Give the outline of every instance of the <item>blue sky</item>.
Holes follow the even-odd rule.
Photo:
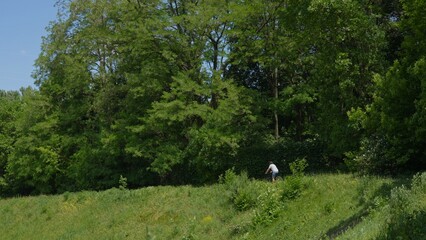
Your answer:
[[[55,20],[57,11],[55,4],[56,0],[0,0],[0,89],[5,90],[18,90],[22,87],[30,86],[34,86],[31,74],[34,69],[34,63],[40,52],[42,37],[48,35],[45,29],[49,24],[49,22]]]

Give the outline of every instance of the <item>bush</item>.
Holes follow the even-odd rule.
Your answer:
[[[126,190],[127,188],[127,184],[128,186],[127,182],[127,178],[122,176],[123,175],[120,175],[119,182],[119,189],[122,190]]]
[[[307,160],[304,158],[300,159],[298,159],[295,161],[289,164],[291,172],[294,176],[303,176],[305,170],[308,166]]]
[[[345,162],[348,168],[353,171],[357,171],[361,173],[391,173],[395,172],[398,168],[404,165],[408,160],[408,156],[403,154],[402,155],[402,151],[395,149],[389,141],[384,137],[376,135],[366,138],[361,141],[361,145],[359,150],[355,152],[349,152],[345,154],[347,158]]]
[[[275,188],[273,188],[269,187],[266,192],[260,195],[258,199],[258,207],[255,211],[255,215],[252,221],[254,226],[260,225],[264,225],[265,226],[271,224],[274,220],[278,218],[282,208],[281,202],[279,200],[279,196]]]
[[[220,176],[219,181],[220,183],[225,185],[225,188],[232,203],[235,208],[240,211],[244,211],[255,208],[252,223],[253,227],[260,225],[268,225],[273,222],[274,219],[278,218],[281,208],[282,210],[279,191],[277,185],[268,182],[256,181],[251,181],[248,177],[246,172],[242,172],[239,176],[232,169],[225,171],[225,174]]]
[[[294,199],[300,196],[303,190],[304,188],[305,190],[305,185],[302,178],[298,176],[290,176],[286,177],[283,185],[282,198],[283,201],[288,200]]]
[[[294,162],[290,164],[290,169],[292,173],[292,175],[286,177],[283,184],[282,196],[282,200],[287,200],[294,199],[300,196],[302,192],[307,186],[306,182],[304,182],[304,171],[308,165],[306,159],[299,159]]]
[[[389,206],[390,214],[385,228],[379,239],[426,239],[426,225],[424,224],[426,221],[426,203],[424,199],[426,199],[426,173],[418,174],[413,177],[411,190],[404,186],[392,190]]]
[[[228,190],[232,189],[235,183],[238,176],[235,172],[234,168],[230,169],[228,169],[225,173],[219,176],[219,182],[220,184],[224,184],[225,186]]]
[[[219,181],[220,183],[224,184],[227,191],[229,195],[228,196],[236,209],[240,211],[244,211],[253,208],[256,204],[257,198],[261,193],[261,188],[255,183],[250,181],[246,172],[243,172],[239,175],[236,174],[233,169],[225,171],[225,174],[220,176]]]

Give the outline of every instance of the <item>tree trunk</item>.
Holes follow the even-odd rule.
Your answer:
[[[279,68],[275,67],[274,74],[273,79],[274,77],[274,84],[273,88],[274,96],[276,103],[278,100],[278,69]],[[276,106],[274,110],[275,126],[275,139],[278,139],[279,137],[279,123],[278,114],[276,108]]]

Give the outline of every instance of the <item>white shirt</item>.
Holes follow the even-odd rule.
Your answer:
[[[279,171],[275,164],[270,164],[267,171],[271,170],[272,172],[276,173],[280,172]]]

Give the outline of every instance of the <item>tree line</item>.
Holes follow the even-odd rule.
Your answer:
[[[0,194],[21,194],[52,193],[85,189],[106,189],[117,185],[121,175],[126,178],[130,187],[163,184],[200,184],[216,181],[219,175],[229,169],[246,170],[250,176],[259,177],[268,160],[275,161],[282,169],[296,159],[305,158],[313,172],[339,168],[372,173],[397,173],[402,171],[425,168],[426,150],[426,22],[423,13],[426,2],[413,0],[184,0],[59,0],[57,19],[48,26],[48,35],[44,37],[33,75],[37,88],[23,88],[19,91],[0,91]]]

